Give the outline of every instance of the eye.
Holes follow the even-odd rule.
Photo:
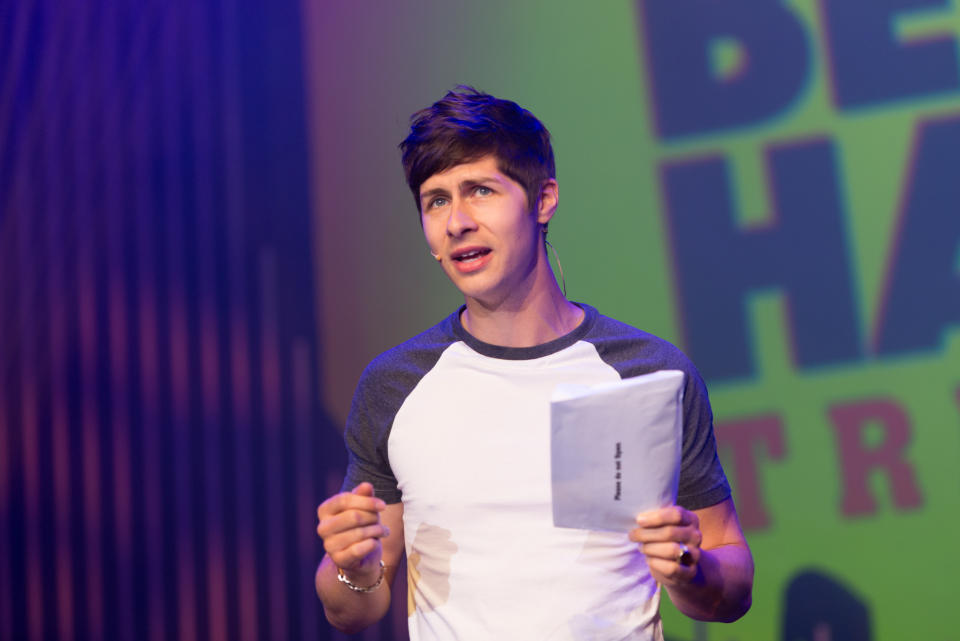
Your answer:
[[[479,185],[475,188],[474,193],[479,196],[487,196],[493,194],[493,190],[487,186]]]
[[[430,200],[427,205],[427,209],[433,209],[447,205],[447,198],[438,196]]]

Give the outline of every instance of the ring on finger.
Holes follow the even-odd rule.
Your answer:
[[[693,556],[689,548],[684,543],[678,543],[679,548],[677,552],[676,561],[679,565],[685,566],[689,566],[693,564]]]

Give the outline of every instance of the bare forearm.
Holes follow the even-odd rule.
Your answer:
[[[666,586],[670,599],[679,610],[691,618],[704,621],[732,622],[743,616],[750,609],[754,569],[751,553],[747,547],[734,544],[701,551],[696,577],[690,582]]]
[[[327,555],[318,567],[315,577],[315,585],[317,593],[323,603],[326,619],[337,629],[348,634],[357,632],[379,621],[388,611],[390,604],[390,581],[385,578],[379,587],[373,591],[364,593],[352,591],[337,579],[337,568]],[[377,580],[375,576],[362,584],[372,584]]]

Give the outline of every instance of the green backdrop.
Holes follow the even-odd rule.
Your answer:
[[[702,367],[710,388],[722,455],[757,564],[753,607],[744,619],[730,626],[695,624],[665,606],[665,630],[674,639],[748,640],[873,638],[879,641],[957,638],[949,613],[958,595],[953,581],[960,568],[951,540],[960,504],[960,239],[955,181],[960,159],[950,145],[960,111],[960,77],[956,74],[960,13],[955,2],[733,1],[594,2],[492,2],[304,3],[304,17],[324,405],[341,426],[360,370],[371,357],[436,322],[460,301],[427,252],[396,152],[410,115],[461,82],[516,101],[533,111],[553,133],[562,203],[550,234],[561,255],[570,297],[675,342]],[[697,193],[699,209],[681,222],[668,188],[671,167],[722,167],[737,235],[763,237],[789,204],[802,229],[806,194],[795,187],[790,203],[776,200],[775,170],[796,182],[833,180],[843,270],[826,281],[844,284],[855,340],[824,355],[796,345],[797,327],[833,323],[835,295],[825,291],[821,310],[798,320],[789,287],[767,284],[745,287],[742,299],[749,368],[724,371],[727,332],[709,329],[710,314],[683,315],[709,281],[707,264],[685,254],[678,243],[712,242],[696,217],[718,219],[721,201]],[[815,296],[826,251],[808,229],[796,237],[803,249],[782,254],[784,272]],[[732,263],[761,279],[778,257],[717,245],[719,280]],[[819,174],[774,168],[776,151],[804,148],[829,151],[830,166],[810,164]],[[718,352],[705,368],[690,338],[694,330]],[[908,346],[884,348],[884,322],[892,336]],[[855,631],[860,611],[861,603],[871,636]],[[710,69],[707,77],[690,76],[697,63]],[[808,637],[799,632],[801,619],[813,621]],[[823,345],[840,339],[825,331]],[[953,248],[945,268],[943,247]]]

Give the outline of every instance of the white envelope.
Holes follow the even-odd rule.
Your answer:
[[[683,371],[663,370],[646,375],[598,385],[557,385],[551,401],[551,462],[554,526],[625,532],[636,527],[635,518],[638,513],[675,503],[679,471],[682,427]]]

